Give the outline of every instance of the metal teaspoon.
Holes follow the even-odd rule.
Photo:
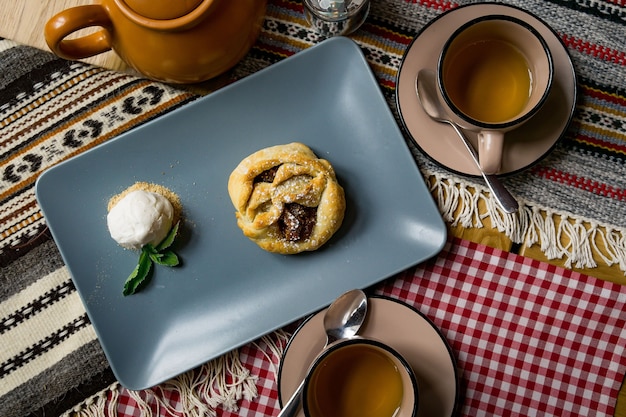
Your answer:
[[[358,289],[354,289],[347,292],[338,297],[329,307],[324,316],[324,326],[327,338],[324,348],[336,340],[348,338],[355,336],[361,327],[365,319],[367,312],[367,298],[364,292]],[[304,384],[303,380],[277,416],[280,417],[295,417],[300,409]]]
[[[518,210],[519,204],[506,188],[496,175],[486,174],[481,168],[476,150],[462,131],[456,124],[447,118],[445,110],[442,106],[438,98],[436,90],[436,80],[434,71],[426,69],[420,70],[416,79],[416,90],[418,98],[425,112],[434,120],[438,122],[447,123],[452,126],[457,134],[462,140],[465,146],[482,175],[486,183],[492,194],[498,203],[506,213],[512,213]]]

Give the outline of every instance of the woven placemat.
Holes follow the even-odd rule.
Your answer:
[[[55,246],[46,232],[45,222],[33,196],[36,177],[47,168],[197,98],[187,90],[83,64],[63,61],[48,53],[0,39],[0,275],[0,365],[0,416],[19,416],[66,398],[69,405],[76,399],[67,393],[86,394],[76,387],[93,380],[101,387],[111,379],[102,353]],[[433,194],[442,196],[438,202],[444,218],[452,223],[461,222],[467,227],[479,227],[486,216],[516,241],[535,241],[554,257],[565,257],[573,265],[594,266],[589,256],[598,241],[607,249],[601,262],[619,264],[626,272],[626,248],[623,225],[626,214],[626,168],[624,162],[626,150],[626,47],[624,6],[608,1],[578,4],[566,1],[506,1],[535,13],[552,26],[570,52],[578,76],[580,99],[573,122],[554,152],[534,167],[505,181],[524,204],[520,217],[508,218],[495,211],[482,214],[471,202],[486,196],[481,181],[456,176],[427,159],[408,141],[422,174],[434,184]],[[360,45],[373,70],[391,109],[395,112],[395,79],[403,54],[415,35],[433,18],[466,2],[454,3],[374,0],[367,22],[350,37]],[[301,2],[270,0],[262,34],[246,58],[227,75],[230,80],[237,80],[321,41],[305,22]],[[473,195],[468,206],[461,210],[453,203],[459,195]],[[47,320],[56,313],[54,327]]]

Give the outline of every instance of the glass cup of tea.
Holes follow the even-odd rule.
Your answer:
[[[303,409],[306,417],[413,417],[417,414],[418,404],[418,388],[416,378],[408,362],[393,348],[379,341],[367,338],[357,337],[338,341],[330,345],[315,359],[305,380],[303,394]]]
[[[537,113],[547,99],[553,80],[553,63],[551,54],[546,42],[536,30],[527,23],[514,17],[498,15],[487,15],[472,20],[458,28],[446,42],[440,54],[437,66],[437,87],[439,98],[446,108],[451,120],[466,130],[478,132],[478,151],[481,168],[488,174],[497,174],[500,168],[506,132],[517,128]]]

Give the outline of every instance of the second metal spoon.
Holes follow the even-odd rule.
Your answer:
[[[434,120],[439,122],[446,123],[453,127],[455,131],[462,140],[464,144],[481,173],[491,193],[503,210],[507,213],[512,213],[518,210],[519,206],[516,200],[505,187],[496,175],[486,174],[481,168],[477,153],[470,141],[456,124],[447,118],[445,110],[442,106],[438,98],[436,90],[436,80],[434,71],[426,69],[420,70],[416,79],[416,92],[422,106],[426,113]]]
[[[345,293],[337,298],[330,306],[327,310],[324,317],[324,326],[327,338],[324,348],[334,341],[355,336],[365,320],[367,313],[367,298],[365,293],[358,289],[354,289]],[[280,417],[292,417],[296,416],[300,408],[304,384],[303,380],[296,390],[277,416]]]

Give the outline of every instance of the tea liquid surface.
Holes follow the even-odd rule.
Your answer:
[[[312,415],[318,417],[393,417],[402,402],[403,390],[401,375],[395,363],[378,350],[365,346],[351,346],[329,354],[325,364],[317,369],[310,386],[318,386],[317,393],[309,404]]]
[[[459,50],[446,65],[444,81],[448,95],[453,102],[463,113],[476,120],[488,123],[499,123],[514,119],[521,113],[529,100],[532,84],[531,72],[527,61],[522,53],[514,46],[501,40],[494,39],[471,43]]]

